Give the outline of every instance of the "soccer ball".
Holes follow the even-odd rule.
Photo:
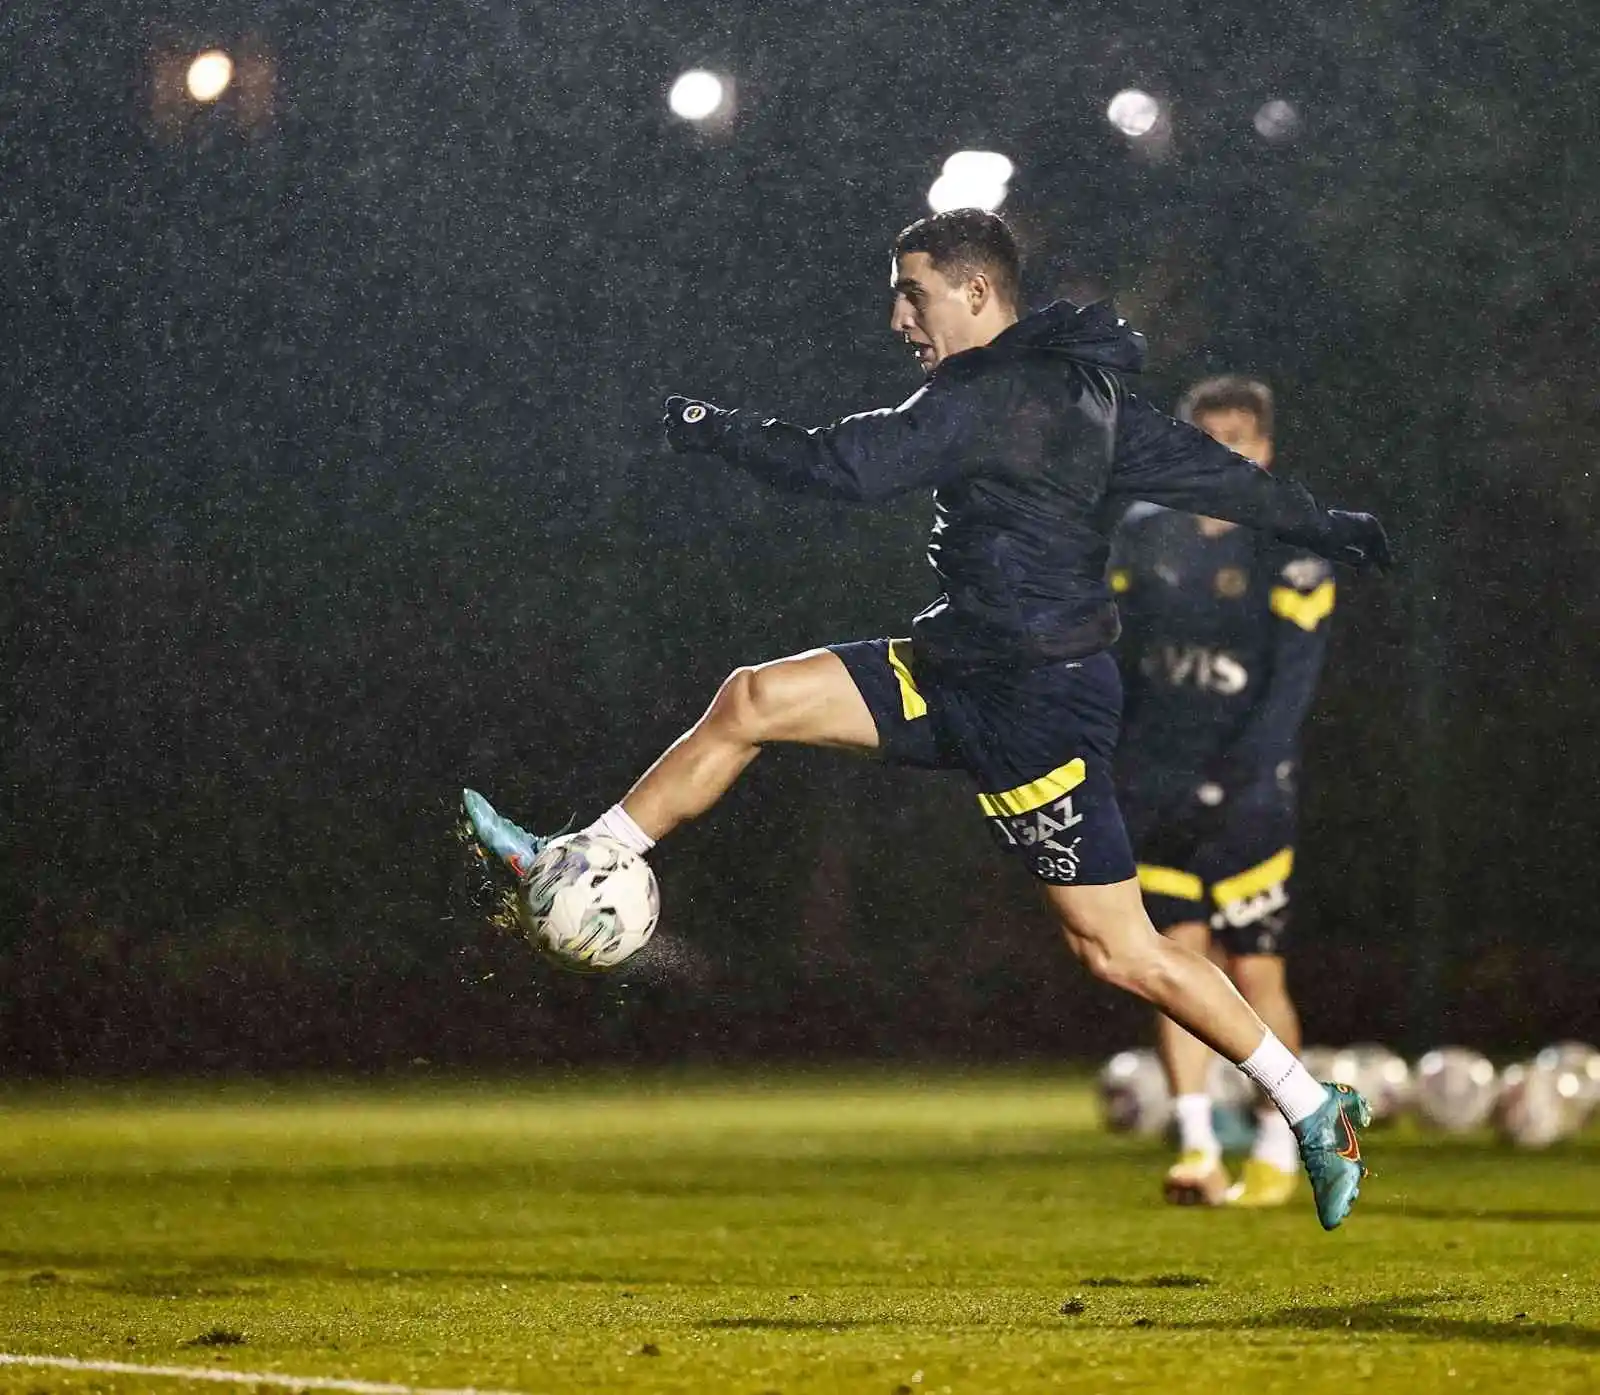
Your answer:
[[[1545,1048],[1535,1056],[1535,1064],[1557,1068],[1574,1076],[1579,1084],[1577,1097],[1582,1115],[1586,1116],[1600,1106],[1600,1051],[1586,1043],[1574,1041],[1564,1041]]]
[[[1372,1043],[1360,1043],[1336,1052],[1329,1064],[1331,1080],[1352,1085],[1369,1101],[1375,1122],[1392,1121],[1412,1105],[1414,1090],[1410,1067],[1403,1058],[1384,1046]]]
[[[564,969],[584,974],[612,970],[636,954],[651,939],[659,913],[659,887],[647,860],[613,839],[587,832],[552,838],[538,854],[517,893],[519,918],[529,942],[542,954]]]
[[[1111,1132],[1126,1132],[1149,1136],[1160,1135],[1171,1117],[1172,1105],[1163,1067],[1154,1050],[1142,1048],[1117,1053],[1103,1066],[1098,1083],[1098,1095],[1104,1124]]]
[[[1491,1062],[1477,1052],[1461,1047],[1446,1047],[1427,1052],[1416,1066],[1416,1109],[1422,1120],[1433,1127],[1448,1133],[1467,1132],[1483,1124],[1493,1110],[1497,1094],[1497,1074]]]
[[[1575,1131],[1581,1123],[1582,1107],[1579,1097],[1581,1086],[1577,1076],[1553,1064],[1541,1064],[1536,1061],[1509,1066],[1504,1073],[1494,1111],[1494,1127],[1502,1139],[1524,1148],[1543,1148]]]

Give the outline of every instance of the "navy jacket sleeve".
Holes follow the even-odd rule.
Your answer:
[[[730,411],[719,418],[714,453],[774,486],[794,493],[863,502],[885,499],[899,493],[950,483],[968,473],[977,407],[966,384],[929,383],[897,407],[853,415],[828,426],[808,429],[744,410]]]
[[[1266,683],[1224,754],[1225,769],[1216,772],[1226,785],[1244,781],[1297,755],[1300,728],[1312,701],[1326,651],[1327,622],[1334,608],[1335,586],[1331,567],[1319,559],[1303,557],[1289,561],[1274,579],[1267,598],[1271,614],[1272,642]]]
[[[1134,394],[1123,396],[1110,494],[1125,500],[1144,500],[1249,526],[1319,552],[1334,545],[1325,513],[1303,485],[1274,475],[1224,447],[1194,427],[1164,415]]]

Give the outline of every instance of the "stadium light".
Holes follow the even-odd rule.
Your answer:
[[[1254,127],[1258,134],[1269,141],[1280,142],[1290,139],[1296,134],[1300,123],[1299,112],[1290,102],[1275,98],[1263,104],[1254,117]]]
[[[978,207],[993,212],[1003,204],[1008,192],[1008,182],[1015,169],[1012,161],[1002,154],[990,151],[965,150],[957,152],[945,161],[941,174],[930,187],[927,198],[930,209],[936,213],[958,208]]]
[[[728,85],[720,76],[705,70],[698,69],[685,72],[674,82],[668,97],[670,109],[679,117],[690,122],[703,122],[722,112],[728,101]]]
[[[1111,99],[1106,112],[1107,118],[1123,135],[1136,140],[1149,136],[1155,131],[1163,115],[1162,106],[1156,98],[1139,89],[1126,89],[1119,92]]]
[[[186,77],[186,85],[189,95],[197,102],[207,103],[216,101],[231,83],[234,73],[233,59],[220,50],[209,50],[196,56],[189,64]]]

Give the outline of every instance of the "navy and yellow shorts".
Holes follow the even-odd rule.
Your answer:
[[[1131,809],[1129,818],[1138,855],[1138,875],[1147,910],[1158,930],[1193,921],[1208,922],[1218,943],[1231,955],[1281,954],[1288,929],[1294,860],[1295,823],[1292,799],[1246,791],[1214,809],[1189,807],[1184,815]]]
[[[1014,672],[946,673],[918,662],[912,640],[878,640],[829,646],[844,663],[876,722],[882,757],[890,763],[920,768],[965,770],[979,785],[978,808],[1000,846],[1022,857],[1035,878],[1053,885],[1104,885],[1131,879],[1136,869],[1116,797],[1110,768],[1120,722],[1121,682],[1114,661],[1106,654]]]

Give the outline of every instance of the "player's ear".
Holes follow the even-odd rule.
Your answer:
[[[974,315],[979,314],[994,296],[994,286],[985,272],[979,271],[971,276],[967,284],[967,295],[970,313]]]

